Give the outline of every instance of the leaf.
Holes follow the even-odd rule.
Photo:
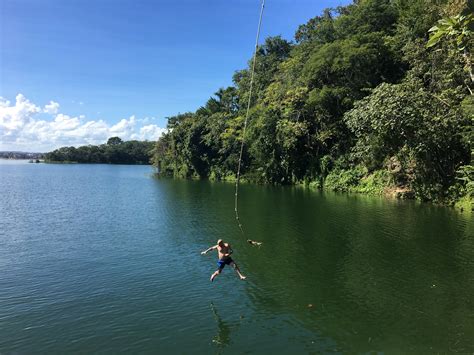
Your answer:
[[[444,35],[444,32],[440,31],[433,33],[430,37],[429,41],[427,43],[426,47],[429,48],[435,46],[440,40]]]
[[[450,18],[444,18],[440,20],[439,19],[439,23],[448,27],[449,26],[455,26],[457,21],[456,22],[456,18],[448,17]]]

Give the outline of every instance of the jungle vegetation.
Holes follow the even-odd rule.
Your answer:
[[[278,36],[269,38],[258,48],[255,85],[245,142],[242,173],[247,181],[276,184],[304,184],[318,188],[379,194],[390,193],[422,200],[451,204],[457,201],[471,203],[474,195],[474,153],[472,148],[474,111],[474,81],[471,58],[474,9],[472,0],[356,0],[350,5],[327,9],[299,27],[291,41]],[[198,110],[168,118],[168,132],[156,143],[152,160],[162,174],[211,179],[233,179],[236,171],[246,106],[249,94],[250,62],[249,66],[234,73],[232,86],[220,89]]]
[[[150,159],[155,142],[133,140],[129,141],[124,141],[118,137],[110,137],[106,144],[98,145],[90,145],[78,147],[63,147],[45,154],[44,158],[46,162],[89,163],[118,164],[150,164]]]

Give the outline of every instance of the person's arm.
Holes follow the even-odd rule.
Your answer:
[[[218,245],[213,246],[204,251],[201,252],[202,256],[203,255],[212,250],[214,250],[218,247],[217,246]]]

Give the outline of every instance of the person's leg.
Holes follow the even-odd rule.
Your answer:
[[[232,266],[239,276],[241,280],[243,280],[247,278],[243,275],[242,274],[237,264],[233,261],[232,261],[230,265]]]
[[[210,280],[211,282],[221,273],[222,269],[220,268],[214,272],[211,276]]]

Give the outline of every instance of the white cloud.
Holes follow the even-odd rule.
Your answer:
[[[59,103],[52,101],[50,101],[50,104],[45,105],[44,110],[43,110],[45,113],[54,114],[58,113],[59,107]]]
[[[2,98],[1,102],[0,111],[0,124],[1,132],[6,131],[7,134],[11,134],[13,131],[20,130],[26,125],[30,123],[32,119],[32,116],[41,111],[39,107],[35,105],[25,98],[21,93],[16,96],[16,102],[15,106],[10,106],[10,102]]]
[[[2,97],[0,97],[0,107],[6,107],[10,106],[10,101],[7,100]]]
[[[149,120],[137,119],[133,116],[127,119],[122,119],[116,124],[109,124],[103,120],[87,120],[84,116],[72,117],[58,112],[59,104],[53,101],[41,108],[28,100],[21,94],[17,94],[15,105],[0,96],[0,150],[15,150],[44,152],[53,150],[62,146],[77,146],[91,144],[103,144],[112,136],[117,136],[125,140],[135,139],[140,140],[156,140],[167,130],[153,124],[145,125]],[[41,113],[50,115],[50,119],[39,119],[35,116]]]
[[[110,128],[110,132],[115,136],[117,136],[121,138],[125,138],[131,137],[135,130],[136,122],[135,116],[131,116],[127,121],[127,119],[123,119],[121,120]]]
[[[140,130],[139,137],[136,139],[141,140],[150,140],[150,141],[154,140],[158,140],[158,139],[162,134],[166,132],[166,129],[164,128],[159,127],[155,125],[147,125],[140,128]]]

